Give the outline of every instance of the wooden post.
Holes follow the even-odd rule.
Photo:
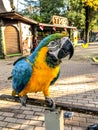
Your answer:
[[[63,110],[57,109],[53,110],[55,111],[50,111],[49,109],[45,109],[45,130],[64,130],[64,119]]]

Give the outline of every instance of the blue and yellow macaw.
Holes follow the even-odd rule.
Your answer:
[[[69,59],[73,56],[74,50],[73,46],[71,42],[68,37],[65,37],[64,34],[56,33],[57,34],[53,34],[49,35],[42,40],[41,41],[38,45],[36,49],[27,57],[19,59],[14,63],[14,66],[12,72],[12,87],[13,89],[12,94],[13,96],[18,95],[20,99],[22,105],[26,105],[27,94],[29,93],[42,91],[45,97],[45,99],[50,105],[53,109],[55,106],[54,100],[49,97],[50,93],[49,92],[49,86],[55,82],[59,76],[60,71],[60,67],[61,59],[70,54]]]

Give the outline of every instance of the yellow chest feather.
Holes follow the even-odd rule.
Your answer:
[[[45,61],[46,59],[46,55],[47,51],[48,51],[46,47],[45,47],[43,48],[42,48],[38,55],[34,64],[32,68],[32,71],[33,69],[32,75],[29,81],[24,89],[20,94],[21,95],[23,95],[27,93],[33,92],[44,91],[48,89],[51,82],[57,75],[59,71],[60,66],[58,65],[57,67],[53,68],[49,67]]]

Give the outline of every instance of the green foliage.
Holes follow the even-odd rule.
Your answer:
[[[98,0],[82,0],[82,4],[83,2],[84,6],[88,6],[94,10],[98,10]]]
[[[46,23],[50,22],[51,19],[53,15],[63,15],[65,10],[65,7],[64,0],[55,0],[57,1],[51,0],[40,0],[40,15],[42,19],[42,22],[46,22]]]
[[[69,24],[71,26],[76,26],[80,31],[81,29],[84,30],[85,28],[85,34],[87,35],[89,34],[89,30],[93,29],[96,24],[98,20],[95,19],[98,19],[97,17],[96,17],[98,13],[98,0],[65,0],[55,0],[57,1],[51,0],[23,0],[25,1],[21,4],[24,4],[25,8],[21,13],[26,16],[33,19],[38,21],[41,22],[49,23],[51,20],[53,15],[58,15],[63,16],[68,18]],[[84,38],[87,39],[87,36]]]
[[[64,0],[55,0],[57,1],[51,0],[36,0],[38,1],[30,0],[24,0],[24,3],[20,3],[23,4],[25,7],[25,9],[21,10],[21,13],[24,15],[30,17],[28,18],[32,18],[40,22],[44,22],[46,23],[50,22],[51,19],[53,15],[64,15],[65,9],[65,7]]]
[[[98,15],[96,15],[95,19],[92,20],[91,24],[89,29],[91,30],[89,31],[95,30],[93,29],[97,30],[98,28]]]
[[[80,29],[84,28],[85,22],[84,23],[85,19],[85,14],[84,16],[85,10],[83,8],[81,1],[82,0],[68,0],[68,9],[65,14],[66,14],[67,19],[68,18],[70,25],[76,26],[79,30]]]
[[[85,22],[84,10],[81,10],[81,12],[77,12],[74,10],[70,11],[71,12],[67,11],[66,14],[66,15],[69,21],[70,25],[76,26],[79,30],[80,29],[84,28]]]
[[[89,33],[91,26],[92,28],[92,23],[94,22],[92,22],[96,17],[96,16],[98,13],[98,1],[96,0],[92,1],[94,0],[88,0],[90,1],[86,0],[82,0],[83,5],[85,10],[85,19],[86,17],[85,22],[85,41],[88,42],[89,42]]]
[[[97,13],[98,15],[98,1],[96,0],[68,0],[68,11],[66,12],[66,16],[68,16],[68,18],[70,25],[74,25],[75,26],[79,29],[85,29],[85,39],[84,37],[85,41],[87,41],[88,43],[89,39],[89,33],[90,29],[94,28],[94,24],[92,23],[95,23],[91,21],[94,21],[96,18]]]

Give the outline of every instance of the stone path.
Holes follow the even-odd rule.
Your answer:
[[[98,65],[92,65],[89,60],[90,56],[92,56],[97,53],[98,49],[94,46],[90,46],[88,49],[84,49],[78,46],[75,50],[75,54],[72,60],[69,60],[69,61],[65,59],[62,63],[61,68],[61,73],[58,81],[54,85],[50,87],[51,95],[54,99],[56,101],[67,103],[71,104],[82,105],[86,107],[91,107],[98,108]],[[28,105],[26,106],[28,107],[24,107],[19,103],[4,101],[0,101],[0,130],[45,130],[44,109],[45,108]],[[64,130],[86,130],[87,126],[96,123],[98,123],[98,116],[87,115],[87,114],[74,113],[74,116],[70,119],[64,120],[65,126]],[[0,94],[11,94],[11,81],[6,80],[10,75],[12,69],[12,65],[15,60],[17,57],[13,58],[11,58],[4,60],[0,60]],[[29,96],[35,98],[44,99],[43,94],[41,93],[31,93],[33,94],[29,94]],[[92,55],[90,55],[90,50],[92,51]],[[89,52],[89,56],[88,53],[85,52]],[[85,56],[83,55],[86,54]]]

